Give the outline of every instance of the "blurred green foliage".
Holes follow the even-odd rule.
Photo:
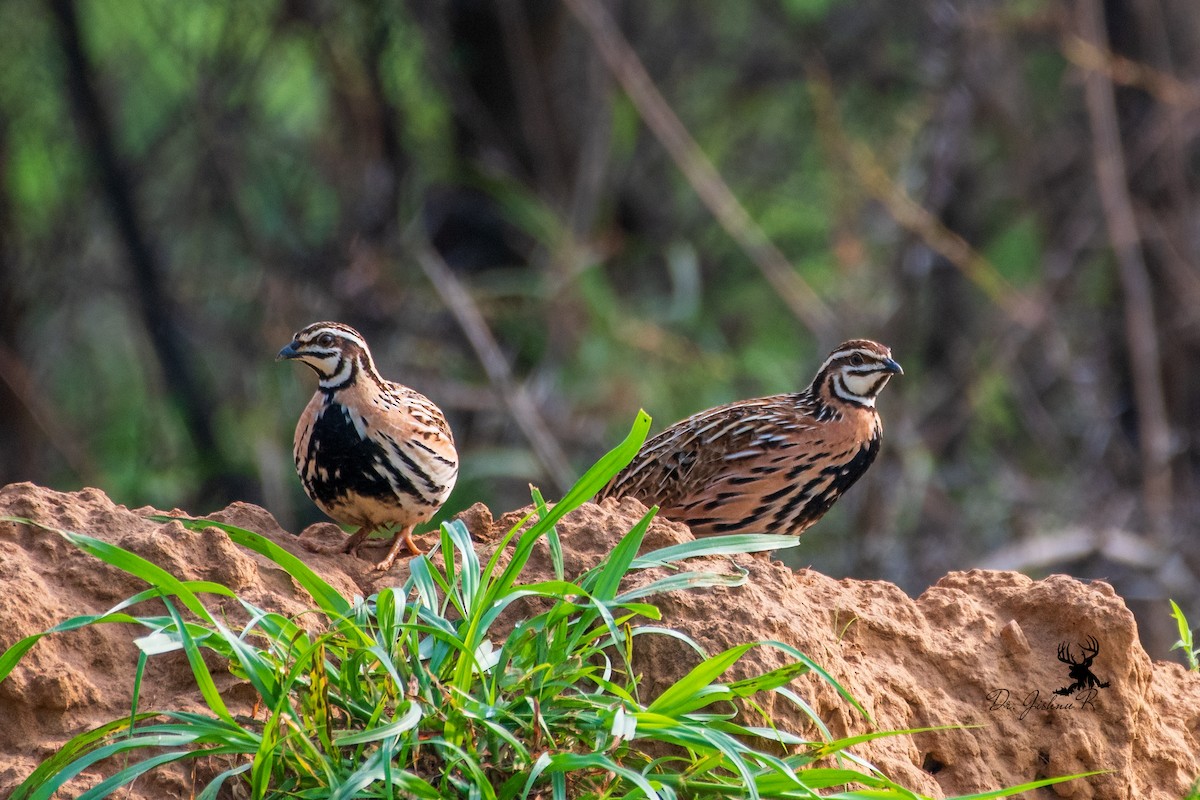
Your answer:
[[[0,357],[1,477],[68,488],[95,483],[123,502],[205,512],[237,498],[261,502],[293,528],[320,518],[290,471],[291,428],[312,386],[310,376],[271,362],[292,331],[319,318],[344,319],[368,335],[385,374],[430,394],[449,414],[464,454],[463,477],[446,514],[481,498],[500,510],[522,503],[527,483],[567,486],[534,452],[414,253],[429,242],[464,284],[545,423],[576,469],[605,447],[639,406],[661,426],[718,402],[802,388],[829,347],[854,335],[888,342],[907,371],[880,399],[887,432],[880,462],[806,539],[800,556],[830,572],[891,578],[916,591],[948,569],[986,563],[1125,578],[1174,546],[1196,519],[1200,390],[1199,254],[1187,220],[1197,200],[1197,129],[1170,87],[1198,69],[1197,18],[1176,8],[1105,7],[1110,51],[1145,70],[1110,70],[1152,307],[1126,304],[1094,175],[1097,161],[1082,84],[1076,19],[1056,1],[676,3],[606,3],[656,86],[745,209],[832,312],[833,325],[815,330],[789,312],[746,251],[716,222],[617,82],[568,6],[546,0],[432,3],[10,0],[0,6]],[[127,234],[114,221],[125,203],[148,243],[195,389],[183,392],[162,361],[164,332],[146,326]],[[1169,452],[1156,456],[1142,448],[1146,415],[1131,372],[1130,317],[1149,313],[1157,333]],[[1097,552],[1071,564],[1053,561],[1055,534],[1077,525],[1144,532],[1148,555],[1135,568]],[[1024,321],[938,244],[939,225],[1040,311]],[[992,557],[1030,536],[1046,538],[1043,560]],[[1170,497],[1148,496],[1147,474],[1167,468]],[[109,129],[115,166],[106,168],[94,126]],[[211,420],[217,444],[204,448],[196,416]],[[78,31],[83,67],[68,59],[70,29]],[[111,191],[111,168],[126,178],[126,193]],[[904,218],[905,201],[929,216]],[[99,116],[79,101],[90,90]]]

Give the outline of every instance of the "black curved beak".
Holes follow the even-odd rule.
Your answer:
[[[895,360],[888,358],[883,363],[884,368],[890,373],[902,375],[903,374],[903,370],[899,364]]]
[[[296,348],[296,343],[293,341],[280,350],[275,359],[277,362],[279,361],[296,358],[300,356],[300,352]]]

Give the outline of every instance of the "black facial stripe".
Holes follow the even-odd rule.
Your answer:
[[[877,392],[873,390],[866,395],[860,395],[850,391],[845,384],[842,374],[836,371],[831,377],[832,386],[831,389],[835,397],[844,402],[864,407],[868,407],[872,404],[864,401],[872,400]]]
[[[311,345],[302,343],[298,351],[301,356],[315,356],[319,358],[337,357],[341,355],[341,351],[336,349],[327,349],[317,348]]]

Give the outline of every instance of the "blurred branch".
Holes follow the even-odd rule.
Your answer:
[[[524,386],[515,381],[508,363],[477,305],[466,288],[444,261],[432,248],[421,242],[413,247],[419,264],[469,340],[489,378],[498,391],[521,431],[529,442],[543,468],[557,491],[564,491],[571,485],[572,467],[560,445],[543,419],[535,403]]]
[[[542,191],[555,195],[561,193],[564,184],[561,172],[563,160],[549,111],[550,100],[545,89],[545,82],[540,74],[525,3],[515,0],[500,0],[495,6],[502,35],[501,39],[511,72],[515,97],[516,115],[532,155],[532,167],[535,178]]]
[[[817,338],[825,339],[834,327],[834,315],[745,209],[659,91],[634,50],[622,34],[600,0],[564,0],[566,5],[591,37],[603,61],[627,94],[643,120],[665,149],[710,212],[753,262],[795,315]]]
[[[84,51],[77,10],[73,0],[50,0],[49,5],[56,24],[65,62],[63,77],[80,128],[97,170],[102,193],[120,238],[125,246],[142,321],[156,354],[170,393],[183,415],[186,428],[210,479],[226,478],[226,463],[217,445],[209,414],[217,404],[191,368],[194,361],[189,355],[177,323],[175,307],[162,284],[160,269],[136,212],[135,193],[130,178],[121,163],[102,102],[93,84],[91,69]]]
[[[829,138],[831,145],[870,194],[885,207],[897,224],[914,235],[958,269],[1015,322],[1023,328],[1032,329],[1041,321],[1045,312],[1043,305],[1012,286],[983,255],[973,248],[962,236],[950,229],[935,215],[910,196],[885,170],[868,146],[849,137],[841,124],[829,76],[819,65],[810,64],[811,88],[815,108],[822,130]]]
[[[1098,190],[1123,292],[1124,322],[1138,423],[1138,438],[1141,460],[1143,498],[1151,528],[1160,533],[1166,529],[1172,504],[1171,440],[1160,370],[1160,354],[1154,315],[1151,281],[1141,250],[1141,239],[1128,189],[1127,177],[1112,82],[1104,71],[1086,70],[1084,74],[1085,99],[1093,135],[1093,161]],[[1108,38],[1100,0],[1077,0],[1076,17],[1082,40],[1099,49]]]
[[[1186,109],[1200,108],[1200,89],[1181,80],[1172,75],[1116,54],[1094,42],[1076,35],[1069,35],[1064,38],[1061,50],[1068,61],[1088,73],[1101,73],[1113,84],[1141,89],[1161,103]]]
[[[0,378],[25,410],[29,417],[41,430],[51,448],[57,451],[77,478],[86,483],[95,480],[97,472],[86,450],[79,446],[77,437],[57,422],[61,417],[49,393],[39,389],[24,362],[10,347],[0,344]]]

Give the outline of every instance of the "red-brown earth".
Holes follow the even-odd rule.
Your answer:
[[[1152,660],[1139,643],[1134,617],[1108,584],[1055,576],[1037,581],[1013,572],[952,572],[915,600],[885,582],[832,579],[809,570],[794,571],[759,555],[701,559],[695,568],[721,572],[746,570],[749,580],[738,588],[681,591],[654,597],[666,623],[685,632],[712,654],[737,644],[769,640],[785,642],[808,654],[858,699],[872,718],[868,721],[812,674],[793,684],[838,737],[871,731],[952,725],[956,729],[879,739],[853,750],[894,780],[934,799],[1024,783],[1042,777],[1097,770],[1109,772],[1037,791],[1036,796],[1115,799],[1183,798],[1200,772],[1200,677],[1173,663]],[[128,713],[137,654],[133,639],[144,632],[116,623],[46,637],[0,686],[0,797],[6,797],[37,764],[75,734]],[[0,512],[92,536],[127,548],[182,578],[221,582],[257,606],[294,615],[313,605],[302,589],[274,563],[236,545],[217,528],[192,533],[177,523],[150,522],[151,509],[128,510],[94,488],[67,494],[25,483],[0,488]],[[28,525],[0,522],[0,650],[75,615],[101,613],[145,586],[82,552],[56,533]],[[306,544],[336,544],[344,534],[332,524],[314,524],[297,537],[283,530],[266,510],[239,502],[211,517],[260,533],[296,554],[348,598],[402,583],[408,570],[400,563],[384,576],[353,555],[311,553]],[[645,509],[635,501],[607,502],[573,511],[558,527],[569,574],[577,574],[603,559]],[[643,698],[650,698],[695,663],[695,655],[674,638],[640,636],[635,665],[646,681]],[[140,707],[198,707],[188,665],[177,653],[151,658]],[[1058,655],[1063,642],[1076,662],[1089,635],[1100,646],[1090,669],[1109,686],[1062,697],[1053,692],[1073,682]],[[183,770],[163,769],[123,798],[187,798],[197,791],[194,777]],[[515,515],[496,521],[478,505],[462,515],[483,553],[489,552]],[[781,727],[815,738],[813,726],[788,702],[766,695],[763,704]],[[780,666],[785,657],[777,649],[756,646],[730,672],[735,678]],[[234,713],[251,713],[252,694],[213,660],[219,686]],[[648,533],[644,549],[690,540],[687,528],[657,520]],[[541,544],[524,577],[531,581],[552,575]],[[72,796],[110,770],[85,774],[70,786]]]

